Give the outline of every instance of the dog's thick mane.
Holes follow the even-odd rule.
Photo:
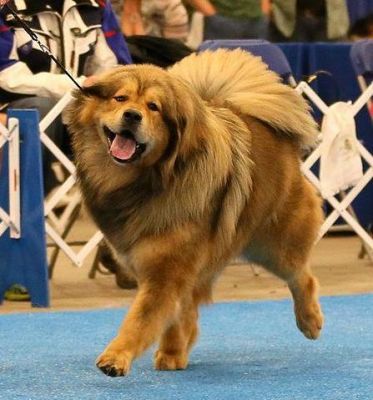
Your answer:
[[[290,87],[280,82],[280,78],[263,63],[260,57],[256,57],[241,49],[231,50],[220,49],[215,51],[205,51],[198,54],[194,54],[182,60],[169,69],[170,73],[187,81],[203,100],[209,103],[225,105],[224,103],[238,110],[242,113],[263,121],[277,130],[287,134],[299,141],[301,147],[308,147],[314,145],[318,134],[316,123],[309,113],[309,106],[303,98]]]
[[[171,227],[175,228],[190,221],[203,221],[205,215],[210,213],[213,203],[218,205],[212,214],[213,221],[208,221],[216,227],[215,234],[225,238],[221,241],[228,244],[233,240],[237,222],[250,196],[252,180],[251,175],[252,162],[249,155],[251,150],[250,139],[246,126],[239,118],[229,111],[216,108],[213,113],[215,117],[206,114],[206,123],[208,128],[214,128],[215,135],[209,134],[209,140],[200,143],[201,147],[193,152],[184,160],[178,159],[175,178],[168,188],[156,187],[161,184],[161,177],[155,166],[146,170],[133,182],[114,191],[109,191],[102,197],[97,196],[95,181],[84,163],[78,162],[79,180],[84,193],[91,193],[93,197],[84,196],[94,213],[95,218],[101,227],[107,227],[114,234],[113,225],[125,227],[126,234],[122,240],[123,248],[130,245],[143,235],[160,234]],[[118,168],[109,164],[108,168],[113,167],[113,176]],[[114,225],[111,215],[116,215]],[[101,189],[106,185],[101,182]],[[220,123],[216,124],[216,116]]]
[[[100,146],[87,147],[85,138],[90,138],[95,127],[88,117],[95,100],[87,99],[79,94],[70,111],[70,128],[73,132],[79,179],[84,192],[84,196],[100,226],[119,238],[123,249],[144,235],[158,235],[167,230],[192,221],[198,221],[210,227],[221,243],[229,247],[234,240],[241,216],[251,199],[253,184],[252,137],[261,131],[252,130],[248,124],[250,120],[261,121],[275,129],[281,135],[294,139],[295,147],[309,145],[313,142],[317,135],[315,124],[308,112],[308,105],[294,90],[281,83],[277,75],[267,69],[264,63],[258,58],[239,50],[231,52],[221,50],[188,57],[170,69],[168,74],[163,71],[165,84],[170,86],[174,95],[167,107],[172,110],[166,118],[186,121],[180,128],[179,141],[175,146],[175,157],[170,156],[154,165],[133,180],[128,180],[121,167],[113,164],[107,155],[107,149]],[[164,180],[172,184],[164,184],[163,179],[168,173],[171,177]],[[117,233],[113,232],[113,222],[119,229]],[[170,162],[170,168],[163,168]],[[105,174],[101,173],[104,164]],[[222,244],[220,251],[225,251]]]

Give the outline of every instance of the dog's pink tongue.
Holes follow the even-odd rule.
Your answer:
[[[133,139],[129,138],[125,138],[121,136],[117,135],[116,135],[111,145],[110,150],[111,155],[121,160],[129,160],[134,154],[136,150],[136,143]]]

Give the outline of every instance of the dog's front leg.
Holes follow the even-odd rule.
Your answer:
[[[185,299],[178,319],[166,328],[161,337],[159,348],[155,353],[154,362],[155,368],[159,370],[177,370],[187,368],[189,352],[197,338],[198,332],[198,302],[194,300],[189,300]]]
[[[165,324],[169,323],[176,318],[178,310],[178,302],[176,299],[175,292],[172,287],[157,287],[148,283],[144,283],[140,288],[133,305],[130,310],[121,327],[116,338],[112,341],[100,356],[97,361],[97,366],[106,374],[110,376],[120,376],[128,373],[133,359],[137,357],[151,345],[158,337],[162,331]]]
[[[131,362],[162,336],[165,330],[179,320],[185,299],[191,298],[194,284],[198,271],[198,267],[203,251],[199,251],[201,243],[197,235],[193,235],[193,230],[191,226],[186,230],[176,230],[159,238],[149,238],[136,246],[130,255],[135,267],[139,282],[139,289],[133,304],[128,313],[116,337],[107,347],[97,360],[97,366],[106,374],[110,376],[119,376],[127,374],[130,370]]]
[[[132,361],[140,355],[159,338],[166,325],[171,324],[177,317],[180,305],[176,287],[166,283],[161,286],[149,282],[145,282],[140,286],[139,291],[132,306],[127,315],[117,335],[98,358],[96,364],[106,375],[113,376],[120,376],[125,375],[129,372]]]

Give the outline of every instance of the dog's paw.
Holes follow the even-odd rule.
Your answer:
[[[123,376],[129,373],[131,364],[131,358],[127,352],[121,352],[110,350],[106,350],[96,359],[96,366],[106,375],[113,377]]]
[[[154,365],[155,369],[160,370],[182,370],[187,368],[188,362],[188,356],[185,354],[173,354],[171,355],[159,350],[155,354],[154,361]]]
[[[324,318],[320,306],[318,302],[314,302],[306,307],[296,307],[295,310],[297,326],[303,333],[307,338],[313,340],[317,339],[320,335],[324,320]]]

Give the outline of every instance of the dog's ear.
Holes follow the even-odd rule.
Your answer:
[[[65,125],[69,127],[78,125],[80,122],[84,122],[84,117],[85,113],[84,111],[87,101],[91,97],[89,97],[82,91],[76,89],[72,93],[72,99],[65,108],[62,113],[62,119]]]
[[[72,94],[73,99],[65,109],[63,113],[63,122],[69,126],[78,122],[85,124],[89,122],[91,119],[92,112],[95,107],[95,100],[101,100],[110,99],[115,93],[117,89],[114,85],[102,82],[96,82],[88,86],[83,86],[82,90],[74,90]]]
[[[82,94],[86,96],[99,98],[100,99],[108,99],[114,95],[116,89],[113,89],[113,85],[110,85],[98,82],[92,85],[85,87],[83,87],[83,91]]]
[[[176,173],[175,169],[175,165],[177,158],[179,154],[182,137],[186,126],[186,121],[184,117],[174,118],[165,115],[164,120],[169,132],[168,144],[161,158],[159,163],[160,167],[160,171],[163,187],[167,187],[172,180]]]
[[[78,113],[77,112],[78,109],[80,109],[85,98],[80,90],[77,89],[72,91],[72,99],[66,106],[63,110],[62,113],[62,117],[63,123],[69,127],[74,124],[76,123]]]

